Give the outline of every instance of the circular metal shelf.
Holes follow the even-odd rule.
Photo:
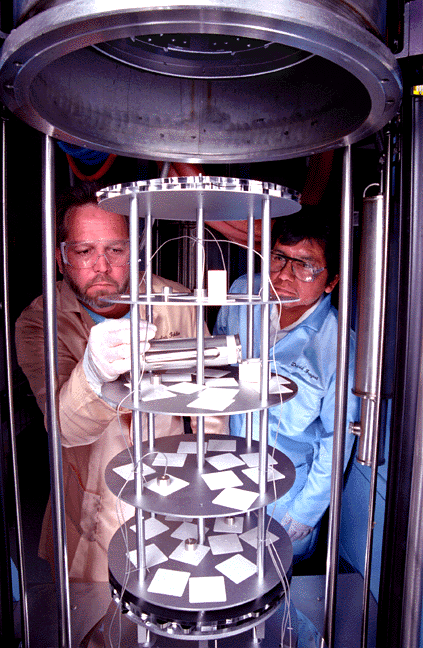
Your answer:
[[[237,585],[224,574],[225,601],[191,602],[189,597],[190,579],[198,577],[223,576],[216,567],[235,554],[223,553],[214,556],[210,549],[198,566],[188,564],[172,559],[171,554],[182,541],[171,536],[180,524],[164,519],[159,520],[168,527],[168,531],[157,536],[146,544],[154,543],[167,559],[164,563],[148,568],[144,581],[140,581],[138,572],[132,564],[128,570],[127,550],[135,550],[135,534],[131,528],[135,520],[126,523],[124,535],[121,529],[116,532],[109,545],[109,571],[111,584],[117,595],[122,597],[123,607],[130,612],[134,621],[151,629],[154,633],[181,639],[216,638],[220,635],[227,636],[255,626],[274,612],[283,599],[284,589],[270,555],[266,552],[263,580],[254,573]],[[147,591],[159,568],[190,573],[182,596]],[[291,575],[292,545],[285,531],[279,524],[271,522],[269,531],[276,536],[272,546],[279,557],[281,569],[285,574],[287,587]],[[257,550],[244,540],[241,534],[239,555],[257,565]],[[256,516],[243,516],[244,532],[255,528],[257,524]],[[208,546],[208,537],[213,534],[213,519],[207,533],[205,546]]]
[[[261,218],[263,201],[269,200],[271,217],[285,216],[299,211],[301,207],[299,203],[300,194],[283,186],[244,179],[204,176],[195,177],[177,177],[149,180],[120,184],[98,191],[99,202],[104,210],[129,215],[131,198],[135,195],[137,200],[139,217],[143,217],[149,211],[155,219],[196,221],[199,207],[203,208],[207,220],[245,220],[252,212],[256,218]]]
[[[237,414],[257,410],[267,409],[269,407],[276,406],[294,397],[298,390],[296,383],[289,379],[284,377],[284,385],[290,392],[270,394],[266,400],[261,400],[259,392],[250,387],[248,383],[238,381],[238,392],[233,394],[233,401],[222,411],[218,406],[214,409],[193,405],[194,401],[201,395],[203,389],[200,385],[198,390],[189,394],[179,393],[175,395],[171,392],[168,398],[157,397],[153,400],[141,400],[139,407],[135,408],[133,400],[133,394],[128,377],[125,373],[115,381],[102,384],[102,398],[113,407],[119,406],[128,409],[138,409],[143,412],[155,414],[164,414],[180,416],[197,416],[226,415]],[[236,367],[219,367],[220,371],[226,370],[228,377],[237,375]],[[190,374],[196,374],[195,370],[191,369]],[[171,381],[167,383],[168,385],[172,385]]]
[[[153,451],[147,450],[142,463],[153,469],[154,473],[146,476],[142,494],[139,498],[135,492],[134,480],[126,480],[113,469],[130,464],[127,449],[121,452],[109,462],[105,474],[106,484],[115,495],[129,504],[147,511],[183,518],[189,516],[198,518],[217,517],[227,517],[236,513],[236,509],[213,502],[223,489],[211,490],[200,474],[214,474],[218,472],[206,459],[214,457],[220,452],[206,453],[203,471],[198,470],[196,454],[187,454],[183,467],[169,467],[166,472],[173,478],[184,480],[188,485],[167,496],[146,487],[149,482],[155,483],[158,476],[164,474],[165,467],[152,465],[160,453],[176,453],[180,442],[195,441],[196,435],[182,435],[157,439]],[[275,469],[284,475],[284,479],[271,480],[267,482],[266,492],[260,497],[258,490],[258,485],[242,471],[249,467],[244,461],[231,469],[240,482],[239,488],[257,496],[246,510],[254,510],[267,506],[285,494],[293,485],[295,478],[295,468],[287,456],[277,450],[269,449],[269,453],[274,453]],[[205,435],[205,441],[228,439],[236,440],[236,450],[233,454],[237,456],[258,453],[258,442],[253,441],[251,447],[247,446],[245,439],[236,437],[221,435]]]

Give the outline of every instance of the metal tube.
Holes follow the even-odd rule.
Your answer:
[[[351,313],[350,304],[352,264],[352,226],[353,222],[351,151],[349,146],[344,149],[343,162],[341,240],[340,277],[337,360],[336,389],[334,424],[333,463],[332,467],[331,496],[329,515],[329,525],[326,584],[325,593],[325,613],[324,630],[321,647],[326,642],[328,648],[334,648],[334,637],[337,578],[339,551],[339,541],[344,462],[345,433],[348,390],[349,349]]]
[[[370,485],[367,535],[366,544],[363,590],[363,612],[361,646],[366,648],[367,642],[369,615],[370,582],[371,574],[374,519],[376,505],[378,450],[380,424],[382,388],[382,376],[385,318],[388,248],[389,208],[390,174],[391,140],[389,133],[387,139],[386,164],[385,198],[378,201],[382,204],[381,217],[376,219],[381,231],[380,242],[374,257],[373,266],[378,265],[375,260],[380,258],[380,264],[379,311],[375,318],[380,328],[376,333],[377,337],[374,343],[375,349],[374,353],[375,359],[375,401],[372,400],[372,421],[373,427],[364,434],[367,444],[359,445],[361,449],[371,444],[367,451],[372,470]],[[364,453],[356,459],[362,462]]]
[[[6,119],[2,117],[2,139],[1,143],[2,149],[2,167],[1,171],[2,177],[2,241],[3,263],[3,305],[5,340],[6,374],[9,412],[9,428],[10,432],[9,439],[12,465],[16,515],[17,564],[19,575],[21,606],[22,633],[25,647],[29,647],[29,633],[28,600],[26,582],[26,573],[24,553],[22,523],[19,488],[16,441],[15,416],[13,393],[12,354],[12,343],[10,317],[9,279],[8,232],[7,205],[7,177],[6,158],[7,154],[6,145]]]
[[[61,445],[59,425],[58,400],[57,360],[57,331],[55,274],[55,231],[54,208],[54,158],[53,141],[49,136],[45,136],[43,142],[43,178],[42,215],[43,237],[43,288],[44,322],[45,366],[46,400],[46,416],[49,441],[51,492],[52,515],[55,544],[55,573],[58,605],[59,647],[67,648],[71,646],[70,602],[69,592],[64,499]]]
[[[147,304],[145,310],[146,321],[153,322],[153,308],[152,304],[148,304],[152,294],[152,266],[151,262],[152,256],[152,234],[153,220],[151,210],[151,204],[149,204],[147,212],[145,216],[145,221],[144,226],[145,230],[145,291],[147,300]],[[147,416],[148,438],[148,445],[150,451],[154,449],[155,439],[155,415],[149,412]]]
[[[143,489],[142,484],[142,458],[143,454],[142,431],[142,414],[139,409],[140,399],[139,381],[141,373],[140,350],[140,316],[138,303],[139,287],[139,265],[138,261],[139,251],[139,227],[138,204],[136,194],[132,194],[130,198],[130,293],[130,311],[131,319],[130,323],[131,351],[131,388],[133,392],[133,400],[134,410],[132,416],[134,455],[134,488],[137,499],[141,498]],[[143,510],[137,508],[135,513],[136,529],[136,538],[138,577],[140,582],[144,581],[146,567],[143,516]]]
[[[419,648],[421,644],[420,640],[421,626],[422,600],[423,538],[423,405],[423,351],[422,349],[416,417],[416,430],[412,471],[410,507],[409,512],[409,523],[407,541],[404,580],[407,584],[404,591],[401,632],[401,645],[405,648]]]
[[[204,319],[204,302],[203,298],[204,278],[204,220],[203,197],[200,192],[198,198],[197,221],[196,260],[196,278],[198,302],[196,308],[196,312],[197,318],[196,322],[197,326],[196,330],[197,338],[197,385],[204,385],[204,336],[205,332]],[[204,443],[204,416],[197,416],[197,464],[200,471],[203,470],[205,458]]]
[[[269,351],[270,346],[269,319],[269,307],[270,287],[269,282],[270,260],[270,202],[268,196],[263,198],[262,209],[262,261],[261,286],[263,302],[261,306],[261,348],[260,352],[261,366],[261,379],[260,390],[261,404],[265,406],[269,398]],[[267,485],[268,409],[264,407],[260,412],[259,445],[259,495],[264,496]],[[262,579],[264,575],[265,541],[265,519],[264,510],[260,510],[258,521],[258,536],[257,559],[258,578]]]
[[[250,298],[252,297],[254,288],[254,247],[255,243],[254,222],[255,221],[253,208],[251,208],[248,217],[248,232],[247,239],[248,243],[247,248],[247,293]],[[252,304],[247,305],[247,341],[246,358],[253,358],[253,345],[254,327],[253,329],[254,308]],[[248,447],[250,447],[252,443],[252,412],[246,412],[246,442]]]

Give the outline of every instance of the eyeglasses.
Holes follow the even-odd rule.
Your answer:
[[[110,266],[123,266],[129,263],[130,250],[129,249],[129,240],[102,240],[100,241],[68,242],[62,242],[60,246],[63,262],[72,267],[78,269],[90,268],[95,266],[100,256],[104,256]]]
[[[324,271],[327,267],[316,268],[304,261],[287,256],[280,252],[272,251],[271,254],[270,272],[282,272],[289,260],[291,263],[291,269],[294,276],[299,280],[305,282],[313,282],[318,274]]]

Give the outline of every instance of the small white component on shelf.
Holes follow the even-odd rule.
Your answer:
[[[252,546],[253,548],[257,549],[257,527],[256,527],[244,533],[239,537],[243,540]],[[278,536],[270,532],[267,532],[266,537],[266,546],[278,540]]]
[[[203,545],[197,545],[195,549],[187,550],[185,545],[186,541],[183,541],[171,554],[169,558],[176,561],[195,566],[198,566],[206,555],[210,550],[210,548]]]
[[[197,399],[188,404],[189,407],[214,411],[224,411],[234,400],[234,398],[238,390],[230,388],[213,388],[207,387],[202,391]]]
[[[159,567],[148,588],[149,592],[180,597],[182,597],[189,579],[190,577],[190,572],[179,571],[160,568]]]
[[[213,503],[240,511],[247,511],[253,503],[258,498],[258,493],[236,488],[225,488],[213,501]]]
[[[193,538],[198,538],[198,529],[197,524],[185,521],[171,534],[171,537],[185,541],[186,539]]]
[[[166,489],[157,484],[157,480],[155,478],[146,483],[146,488],[166,497],[177,491],[182,489],[189,485],[189,482],[172,476],[169,484]]]
[[[229,488],[233,488],[237,486],[242,486],[242,482],[232,470],[221,471],[223,472],[211,473],[205,473],[201,475],[201,476],[206,483],[210,490],[220,490]]]
[[[169,527],[156,518],[149,518],[144,521],[144,530],[145,540],[147,541],[155,537],[168,530]],[[129,528],[136,533],[136,526],[134,525]]]
[[[177,453],[194,454],[198,453],[197,452],[197,442],[195,441],[183,441],[185,442],[180,442],[178,446]],[[205,441],[204,446],[204,452],[208,451],[207,450],[207,444]]]
[[[216,565],[216,569],[235,583],[238,584],[242,582],[257,572],[257,566],[252,562],[240,554],[232,556],[220,564]]]
[[[208,270],[208,304],[221,305],[225,303],[227,298],[227,274],[226,270]]]
[[[229,469],[235,467],[242,466],[246,464],[238,457],[234,454],[230,453],[223,453],[225,454],[216,455],[211,457],[207,457],[206,461],[212,465],[215,469],[220,471]]]
[[[257,484],[259,483],[259,471],[257,466],[252,468],[248,468],[242,471],[247,477]],[[282,473],[271,467],[269,467],[267,475],[267,480],[269,481],[283,479],[286,477]]]
[[[237,534],[219,534],[219,535],[209,536],[208,539],[210,546],[213,555],[217,555],[229,553],[237,553],[243,551],[242,545]]]
[[[245,382],[260,385],[261,375],[261,360],[258,358],[251,358],[245,360],[239,364],[239,378],[240,382]]]
[[[150,568],[163,563],[167,561],[168,559],[164,553],[154,544],[150,544],[145,547],[146,567]],[[137,555],[137,550],[135,549],[129,552],[129,557],[134,566],[138,568]]]
[[[207,451],[210,452],[236,452],[236,439],[222,440],[213,439],[208,442]]]
[[[186,453],[179,452],[175,453],[158,453],[153,462],[154,467],[155,466],[180,467],[184,466],[186,459]]]
[[[216,518],[213,530],[214,533],[220,532],[223,533],[233,533],[240,534],[243,532],[244,524],[244,518],[241,516],[235,516],[237,517],[223,518]],[[231,523],[227,522],[231,519]]]
[[[133,462],[128,464],[124,465],[113,468],[114,473],[115,472],[126,481],[134,479],[134,466]],[[143,463],[142,471],[144,476],[151,475],[149,474],[154,474],[155,471],[149,466],[147,464]]]
[[[223,602],[227,600],[224,580],[224,576],[214,576],[210,577],[191,577],[189,580],[189,599],[190,603],[204,603]]]
[[[259,453],[257,452],[255,453],[241,454],[240,456],[248,467],[257,467],[259,463]],[[273,465],[277,464],[277,462],[271,454],[268,454],[268,465]]]

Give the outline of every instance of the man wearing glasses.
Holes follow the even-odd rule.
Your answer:
[[[130,336],[129,305],[123,302],[107,303],[104,298],[112,299],[128,292],[129,276],[129,240],[128,223],[124,216],[102,210],[97,204],[95,193],[90,185],[80,185],[59,201],[57,212],[57,238],[56,259],[64,280],[58,282],[56,291],[57,311],[59,407],[62,447],[69,576],[72,581],[108,581],[108,567],[107,552],[110,539],[119,527],[116,498],[107,487],[104,476],[105,468],[112,458],[132,444],[131,413],[124,409],[120,415],[100,398],[102,385],[130,370]],[[43,302],[41,296],[23,311],[16,324],[16,342],[18,361],[27,377],[41,409],[45,413]],[[141,357],[152,337],[161,338],[194,337],[196,328],[195,308],[185,306],[154,306],[152,323],[140,320],[140,349]],[[54,563],[54,552],[51,510],[49,505],[43,521],[39,555]],[[181,417],[155,415],[155,436],[166,436],[184,433]],[[186,291],[180,284],[153,275],[153,292],[161,292],[166,285],[177,292]],[[206,418],[206,432],[223,432],[224,422]],[[133,508],[120,501],[120,517],[127,519],[133,515]],[[141,280],[140,291],[145,289]],[[142,306],[141,317],[145,316]]]
[[[269,444],[274,445],[294,462],[296,473],[295,483],[289,492],[269,507],[269,514],[284,526],[293,543],[294,562],[309,557],[315,548],[321,518],[329,504],[334,423],[335,385],[337,342],[337,311],[331,304],[331,294],[338,282],[338,241],[325,223],[324,216],[314,208],[304,207],[300,214],[276,220],[272,230],[272,247],[269,280],[276,303],[272,306],[270,318],[270,364],[272,372],[291,378],[298,386],[298,393],[293,399],[280,406],[269,408]],[[247,346],[247,306],[223,307],[219,311],[214,334],[240,334],[244,356]],[[348,402],[347,425],[357,419],[359,399],[351,394],[354,366],[354,336],[352,336],[350,362],[350,394]],[[260,307],[254,307],[254,357],[259,357],[261,336]],[[230,432],[237,436],[245,436],[245,415],[232,415],[230,421]],[[236,280],[230,290],[234,293],[247,293],[247,281],[244,275]],[[259,439],[259,414],[253,412],[253,438]],[[353,435],[347,433],[345,460],[347,464],[353,443]],[[255,275],[254,292],[260,291],[261,275]],[[291,298],[287,303],[278,303],[277,298]]]

